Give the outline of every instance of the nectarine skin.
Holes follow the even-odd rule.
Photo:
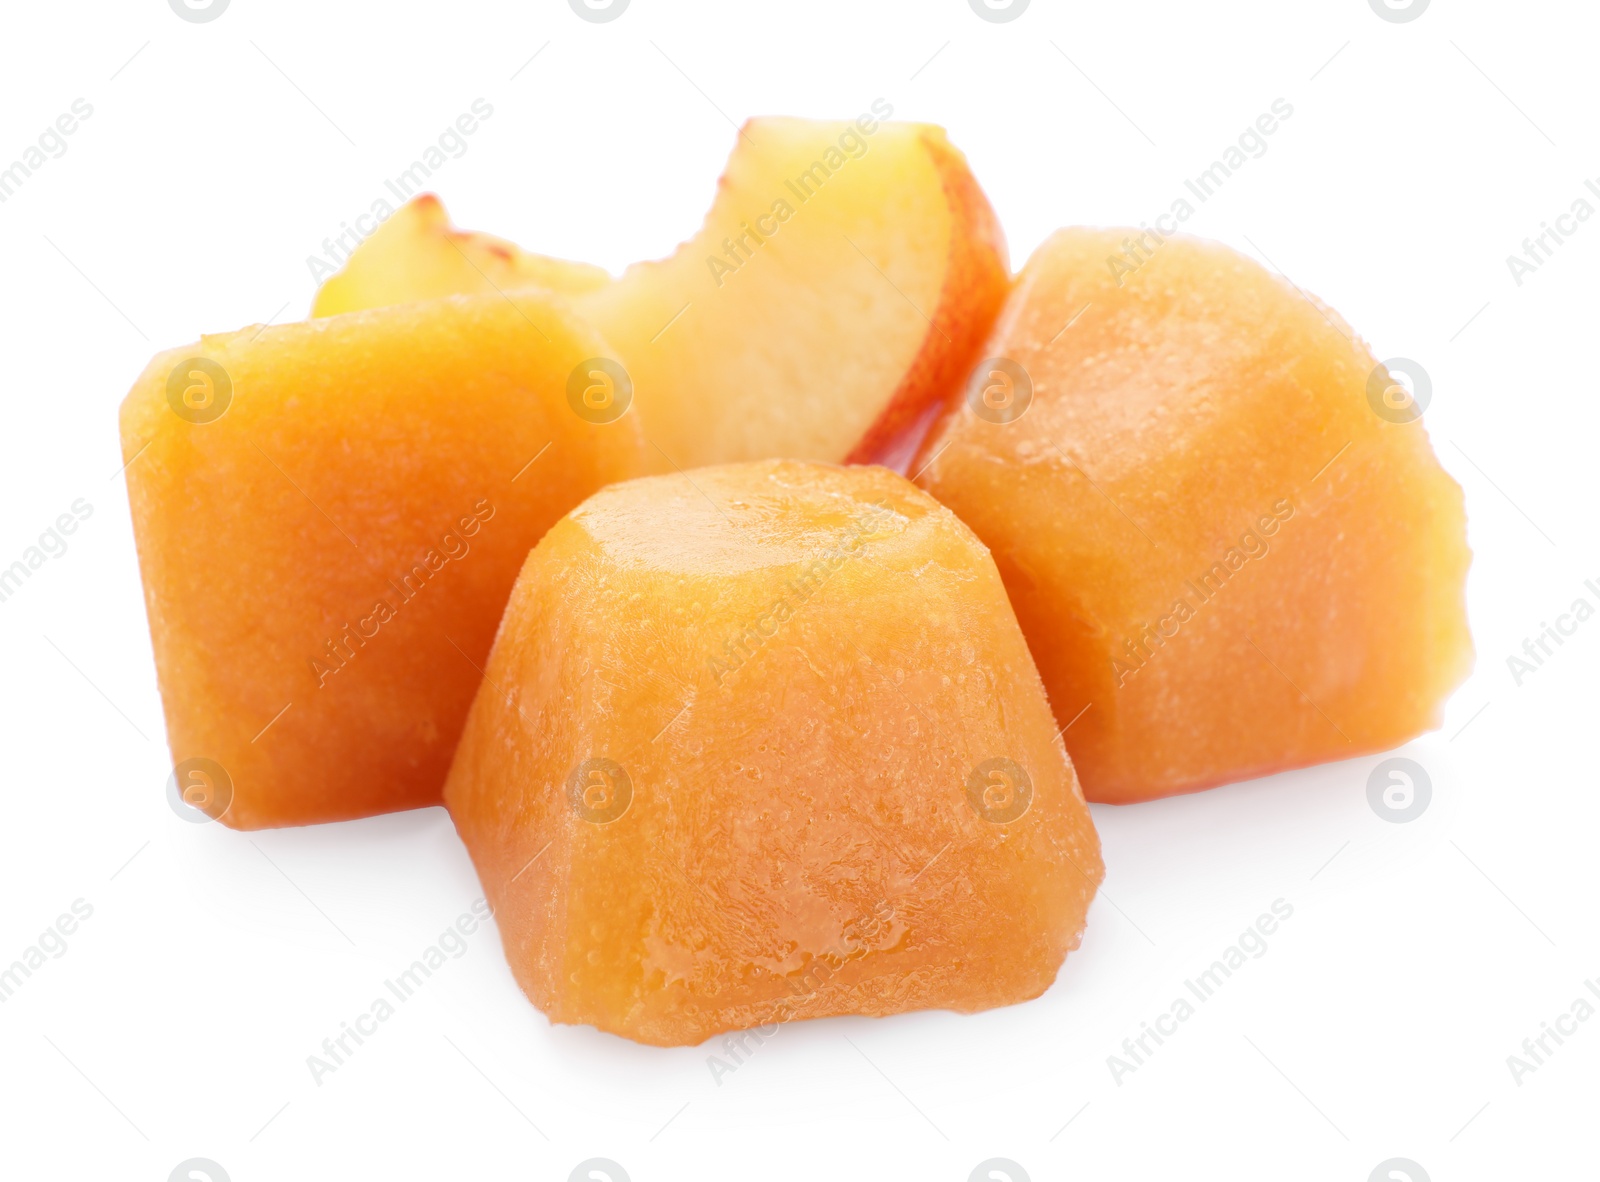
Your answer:
[[[876,456],[890,440],[961,381],[1009,287],[1004,234],[962,155],[936,126],[890,122],[865,114],[851,124],[779,118],[751,119],[742,129],[702,229],[667,259],[635,264],[612,284],[574,298],[577,307],[615,348],[631,373],[645,432],[657,450],[659,471],[778,456],[834,462]]]
[[[1031,999],[1048,987],[1079,936],[1102,870],[1097,839],[1034,668],[988,554],[956,517],[888,470],[769,461],[635,480],[602,490],[550,530],[522,569],[451,771],[445,798],[494,908],[513,972],[533,1002],[555,1022],[585,1024],[655,1045],[693,1044],[726,1029],[836,1014],[883,1015],[932,1006],[969,1011]]]
[[[978,347],[1009,292],[1010,280],[1007,244],[996,214],[964,157],[946,138],[941,128],[923,126],[920,142],[934,164],[951,213],[952,229],[948,241],[944,283],[921,345],[884,409],[845,457],[846,463],[871,463],[927,411],[949,397],[961,384],[977,357]]]
[[[507,596],[527,552],[553,522],[591,491],[636,467],[642,442],[631,415],[603,425],[581,418],[569,404],[569,378],[605,346],[560,304],[540,297],[465,296],[216,336],[156,356],[122,404],[121,431],[132,514],[172,757],[214,759],[232,782],[223,822],[241,829],[329,821],[435,803]]]
[[[1074,229],[1055,234],[1031,258],[999,320],[972,385],[929,436],[912,470],[992,548],[1090,801],[1134,802],[1388,748],[1438,724],[1442,702],[1472,665],[1463,588],[1469,560],[1461,490],[1437,463],[1421,423],[1378,414],[1368,394],[1392,380],[1339,316],[1254,262],[1218,244],[1170,237],[1130,274],[1121,244],[1139,231]]]

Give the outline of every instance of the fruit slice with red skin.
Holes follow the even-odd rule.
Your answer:
[[[482,294],[542,288],[570,297],[594,291],[612,280],[600,267],[532,254],[510,242],[485,233],[455,230],[440,200],[432,194],[422,194],[404,205],[355,248],[341,270],[323,283],[315,298],[312,316],[321,317],[436,298],[452,294]]]
[[[1006,292],[1009,280],[1003,234],[965,160],[936,126],[882,121],[890,109],[880,101],[875,112],[848,124],[783,118],[755,118],[743,126],[702,230],[667,259],[633,265],[616,282],[577,298],[578,306],[616,349],[631,373],[646,434],[661,453],[661,470],[781,455],[834,462],[878,457],[922,412],[960,384]]]
[[[515,588],[450,775],[445,798],[493,907],[513,972],[531,1000],[555,1022],[585,1024],[659,1046],[693,1044],[726,1029],[836,1014],[883,1015],[933,1006],[970,1011],[1022,1001],[1045,990],[1080,934],[1102,871],[1098,842],[1036,673],[987,552],[953,515],[889,470],[767,460],[636,480],[602,490],[554,527],[529,557]]]
[[[1393,378],[1335,313],[1252,261],[1220,245],[1180,237],[1166,240],[1131,274],[1122,245],[1139,231],[1073,229],[1047,240],[1027,265],[984,353],[991,359],[922,446],[919,483],[960,515],[993,550],[1090,800],[1133,802],[1389,748],[1439,724],[1442,703],[1473,663],[1462,588],[1469,561],[1461,491],[1434,457],[1423,425],[1393,390]]]
[[[209,759],[229,783],[222,821],[242,829],[336,820],[435,803],[508,594],[524,558],[548,527],[588,493],[636,467],[642,442],[631,415],[601,426],[578,416],[569,400],[569,375],[604,347],[564,306],[543,297],[464,296],[215,336],[157,355],[126,398],[120,415],[126,476],[171,750],[190,789],[187,760]]]

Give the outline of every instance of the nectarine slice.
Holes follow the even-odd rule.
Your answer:
[[[1467,673],[1472,657],[1462,590],[1469,561],[1460,488],[1439,466],[1416,414],[1393,414],[1405,392],[1336,314],[1254,262],[1222,246],[1189,239],[1145,240],[1145,262],[1133,270],[1123,248],[1139,231],[1078,229],[1057,233],[1026,265],[964,398],[931,435],[912,471],[992,548],[1090,800],[1137,801],[1391,747],[1438,723],[1442,701]]]
[[[400,208],[354,249],[338,274],[329,278],[316,293],[312,315],[321,317],[430,299],[452,294],[506,293],[540,287],[571,297],[590,292],[612,281],[600,267],[532,254],[507,241],[487,234],[454,229],[440,200],[432,194],[422,194]]]
[[[781,456],[829,461],[873,456],[962,380],[1006,292],[1009,275],[1002,232],[965,160],[937,127],[862,116],[852,124],[769,117],[749,121],[741,131],[703,228],[669,259],[633,265],[619,280],[577,298],[578,306],[617,350],[632,377],[647,438],[677,467]]]
[[[635,419],[585,407],[581,395],[604,347],[570,312],[542,297],[467,296],[215,336],[156,356],[124,401],[120,418],[127,481],[172,755],[183,767],[196,758],[221,766],[227,799],[211,802],[226,823],[242,829],[333,820],[435,803],[502,610],[523,559],[549,526],[590,492],[636,466],[640,444]]]
[[[446,800],[493,906],[513,973],[533,1002],[555,1022],[592,1025],[648,1044],[693,1044],[725,1029],[837,1014],[883,1015],[932,1006],[970,1011],[1027,1000],[1047,988],[1079,936],[1102,871],[1097,838],[1029,655],[989,555],[955,516],[889,470],[768,460],[637,480],[605,488],[556,525],[527,559],[511,599],[446,785]]]

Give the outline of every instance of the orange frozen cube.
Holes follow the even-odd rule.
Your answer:
[[[446,800],[485,886],[517,981],[552,1021],[595,1026],[648,1044],[692,1044],[728,1029],[838,1014],[883,1015],[932,1006],[970,1011],[1027,1000],[1047,988],[1079,936],[1102,870],[1097,839],[1035,670],[988,553],[954,515],[889,470],[767,460],[632,481],[600,491],[550,530],[520,574],[446,786]]]
[[[525,555],[552,523],[596,488],[635,468],[642,445],[634,417],[593,406],[605,346],[580,322],[546,298],[469,296],[221,335],[157,355],[126,397],[120,417],[126,476],[178,790],[206,812],[239,829],[328,821],[435,803],[506,600]]]
[[[911,470],[993,550],[1089,799],[1122,803],[1181,793],[1280,770],[1390,748],[1439,723],[1441,704],[1472,664],[1462,587],[1469,562],[1461,492],[1430,449],[1417,402],[1335,313],[1247,258],[1219,245],[1178,237],[1158,243],[1136,230],[1061,231],[1040,248],[1022,273],[965,395],[932,433]]]

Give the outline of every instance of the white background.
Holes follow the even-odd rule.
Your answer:
[[[1441,0],[1410,24],[1381,20],[1365,0],[1118,3],[1040,0],[1010,24],[981,21],[964,0],[776,3],[636,1],[615,23],[585,23],[561,0],[416,4],[238,0],[214,23],[186,23],[161,0],[7,4],[0,44],[0,167],[81,97],[94,114],[0,209],[5,428],[0,433],[0,565],[8,565],[78,497],[94,507],[78,534],[0,610],[0,708],[7,760],[0,840],[0,963],[9,963],[79,897],[93,916],[0,1009],[0,1175],[164,1180],[180,1159],[211,1157],[234,1179],[564,1178],[582,1158],[614,1158],[636,1182],[695,1178],[964,1180],[981,1159],[1013,1158],[1034,1178],[1366,1179],[1379,1161],[1403,1155],[1443,1180],[1593,1176],[1600,1022],[1592,1019],[1519,1085],[1505,1062],[1600,977],[1594,760],[1600,621],[1590,621],[1537,673],[1515,685],[1506,658],[1600,578],[1595,511],[1597,218],[1518,287],[1504,260],[1600,178],[1592,5]],[[939,1013],[794,1024],[717,1084],[702,1049],[653,1050],[583,1028],[551,1028],[517,991],[489,928],[320,1087],[305,1062],[480,894],[469,862],[443,810],[253,835],[179,821],[162,796],[169,766],[119,458],[115,409],[149,354],[208,332],[303,316],[314,292],[306,261],[479,96],[495,111],[435,185],[458,223],[611,268],[668,251],[698,225],[740,119],[765,112],[851,118],[881,95],[905,118],[941,122],[968,156],[1007,229],[1015,265],[1060,224],[1148,222],[1279,96],[1295,114],[1186,228],[1259,256],[1341,310],[1383,356],[1416,358],[1434,382],[1426,424],[1442,462],[1465,487],[1475,559],[1468,588],[1478,670],[1451,700],[1444,729],[1406,748],[1432,775],[1434,802],[1418,821],[1392,825],[1368,807],[1366,758],[1138,807],[1095,807],[1109,871],[1083,943],[1043,999],[975,1017]],[[1114,1083],[1106,1061],[1278,897],[1295,913],[1249,965],[1135,1073]]]

